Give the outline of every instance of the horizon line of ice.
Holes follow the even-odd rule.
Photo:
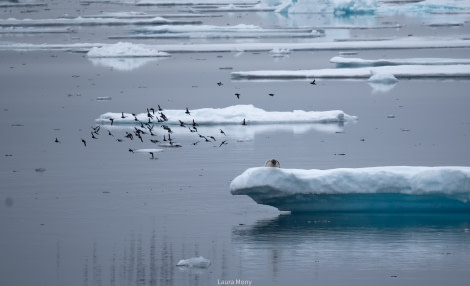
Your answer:
[[[470,77],[470,65],[463,64],[461,65],[406,65],[388,66],[370,67],[348,68],[336,68],[309,70],[269,70],[245,71],[231,72],[232,79],[236,80],[243,79],[297,79],[316,78],[345,79],[343,78],[358,79],[367,79],[376,74],[386,74],[395,76],[397,78],[432,78],[437,77],[442,78],[465,77]]]
[[[322,111],[311,111],[295,110],[286,112],[280,111],[267,111],[257,108],[252,105],[236,105],[223,108],[205,108],[189,110],[190,114],[186,114],[186,110],[164,110],[160,112],[155,111],[155,114],[141,113],[134,116],[130,113],[116,113],[110,112],[102,114],[95,121],[100,124],[111,124],[111,118],[114,124],[140,124],[140,122],[162,123],[172,125],[180,125],[181,121],[191,126],[193,120],[199,125],[238,125],[245,121],[246,125],[253,124],[277,124],[282,123],[286,124],[303,123],[337,123],[357,120],[357,117],[349,115],[340,110]],[[162,120],[162,112],[166,120]],[[149,117],[151,114],[153,118]]]

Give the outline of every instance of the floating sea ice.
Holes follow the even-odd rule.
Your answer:
[[[174,125],[180,125],[179,120],[183,120],[187,124],[191,124],[192,119],[200,125],[229,125],[233,124],[240,125],[245,119],[247,124],[279,124],[322,123],[341,123],[349,121],[353,122],[357,120],[356,116],[349,115],[340,110],[320,111],[306,111],[302,110],[284,111],[267,111],[256,107],[252,105],[236,105],[223,108],[204,108],[191,110],[191,115],[185,114],[185,109],[175,110],[168,109],[163,111],[165,115],[165,124]],[[99,124],[110,124],[110,119],[113,119],[114,124],[138,124],[138,122],[148,122],[148,114],[144,113],[136,114],[135,118],[132,114],[126,113],[115,113],[109,112],[101,115],[96,121]],[[156,114],[157,117],[161,115]]]
[[[171,55],[165,52],[161,52],[153,48],[142,45],[135,44],[124,42],[120,42],[118,43],[109,45],[105,45],[98,47],[93,47],[87,54],[88,57],[100,57],[98,58],[107,57],[167,57]]]
[[[289,55],[290,54],[290,50],[285,48],[276,48],[270,51],[271,56],[276,57],[284,57]]]
[[[396,77],[392,74],[386,73],[372,73],[371,77],[368,80],[368,81],[374,83],[387,84],[394,84],[398,81]]]
[[[210,266],[211,262],[210,260],[203,257],[204,256],[200,256],[198,257],[194,257],[180,260],[176,265],[176,266],[194,268],[207,268]]]
[[[382,167],[356,168],[343,168],[324,170],[284,169],[280,168],[262,167],[249,168],[231,182],[230,187],[232,195],[247,195],[260,204],[272,205],[282,211],[303,212],[328,211],[381,211],[393,212],[410,211],[414,212],[423,211],[433,212],[446,211],[470,211],[470,167],[458,166],[425,167],[403,166],[384,166]]]

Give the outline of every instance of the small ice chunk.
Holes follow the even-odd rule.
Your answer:
[[[367,80],[370,82],[385,84],[393,84],[397,82],[398,81],[396,77],[392,74],[384,73],[373,73],[369,79]]]
[[[207,268],[210,266],[211,262],[210,260],[203,257],[204,256],[200,256],[198,257],[194,257],[180,260],[176,265],[177,266],[195,268]]]

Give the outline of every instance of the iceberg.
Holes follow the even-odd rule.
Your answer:
[[[190,114],[187,114],[185,109],[156,111],[154,114],[142,113],[134,115],[130,113],[116,113],[110,112],[100,115],[96,122],[98,124],[111,124],[111,120],[114,125],[140,125],[140,122],[149,123],[163,122],[169,125],[181,125],[181,121],[190,126],[194,121],[199,125],[241,125],[243,121],[248,125],[271,124],[316,123],[337,123],[349,121],[355,121],[358,117],[349,115],[340,110],[322,111],[305,111],[301,110],[285,111],[267,111],[257,108],[252,105],[236,105],[223,108],[204,108],[192,110],[188,110]]]
[[[203,257],[204,256],[200,256],[198,257],[194,257],[180,260],[176,265],[176,266],[194,268],[207,268],[210,266],[211,262],[210,260]]]
[[[345,168],[322,170],[286,169],[267,167],[259,167],[249,168],[231,182],[230,190],[233,195],[249,195],[255,202],[276,207],[281,211],[302,212],[460,212],[470,212],[470,167],[449,166],[435,167],[385,166],[383,167]]]
[[[171,55],[165,52],[161,52],[150,47],[146,47],[145,45],[129,43],[127,42],[119,42],[115,44],[100,46],[91,48],[88,52],[86,56],[96,58],[105,58],[110,57],[114,58],[119,57],[167,57]]]

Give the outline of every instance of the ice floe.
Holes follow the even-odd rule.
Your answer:
[[[171,55],[169,53],[163,52],[158,51],[151,47],[147,47],[144,45],[138,45],[126,42],[119,42],[119,43],[97,47],[93,47],[87,54],[88,57],[100,58],[113,57],[113,58],[120,57],[167,57]]]
[[[408,211],[470,211],[470,167],[450,166],[434,167],[387,166],[383,167],[353,168],[344,168],[324,170],[284,169],[280,168],[262,167],[249,168],[231,182],[230,190],[233,195],[248,195],[258,203],[274,206],[280,210],[296,212],[347,211],[383,211],[387,212]]]
[[[199,268],[207,268],[211,265],[211,261],[209,259],[202,257],[204,256],[200,256],[198,257],[194,257],[180,260],[180,261],[175,265],[180,267]]]
[[[470,64],[470,59],[444,58],[413,58],[391,59],[379,59],[371,60],[359,58],[354,58],[337,56],[330,59],[330,62],[336,64],[337,67],[354,67],[377,66],[400,65],[449,65]]]
[[[346,41],[340,42],[336,41],[308,42],[270,42],[238,43],[240,42],[228,43],[196,44],[166,44],[146,45],[146,47],[165,52],[223,52],[264,51],[268,52],[274,49],[281,49],[293,51],[312,51],[331,50],[346,51],[350,52],[356,50],[403,49],[430,48],[470,48],[470,40],[441,37],[437,38],[433,37],[426,37],[422,38],[414,37],[403,38],[377,41]],[[61,50],[82,51],[97,46],[103,46],[108,45],[103,43],[48,44],[30,44],[18,43],[0,42],[0,50]]]
[[[160,25],[171,24],[175,25],[180,24],[200,24],[200,21],[190,20],[185,21],[181,20],[170,20],[162,17],[146,18],[141,19],[139,18],[124,19],[120,18],[111,18],[107,17],[101,18],[75,17],[77,18],[39,19],[18,19],[14,18],[4,19],[0,19],[0,27],[18,27],[25,26],[30,27],[45,26],[86,26],[107,25],[111,26],[122,25]]]
[[[324,0],[320,1],[312,0],[304,0],[300,1],[294,0],[282,0],[278,1],[268,0],[262,0],[259,6],[268,7],[275,7],[276,12],[284,14],[299,14],[312,13],[333,14],[337,16],[372,14],[411,14],[415,15],[437,13],[444,13],[464,11],[470,11],[470,5],[467,1],[453,0],[405,0],[401,1],[393,0]]]
[[[135,57],[124,56],[120,57],[87,57],[95,66],[99,66],[110,67],[116,70],[121,71],[131,71],[139,68],[152,62],[160,61],[168,57]]]
[[[392,74],[372,74],[368,81],[374,83],[389,84],[393,84],[397,82],[398,81],[396,77]]]
[[[129,113],[115,113],[109,112],[101,115],[95,122],[99,124],[111,124],[111,118],[114,125],[132,125],[149,122],[161,122],[170,125],[181,125],[182,122],[190,127],[194,122],[200,125],[240,125],[244,122],[248,125],[271,124],[325,123],[334,123],[350,121],[356,121],[357,117],[349,115],[340,110],[322,111],[306,111],[302,110],[284,111],[268,111],[249,105],[236,105],[223,108],[205,108],[188,110],[189,114],[184,110],[167,110],[136,114],[135,116]]]
[[[0,27],[0,34],[30,34],[49,33],[71,33],[75,31],[70,28],[71,27]]]
[[[321,31],[310,28],[263,28],[256,25],[239,24],[237,25],[228,25],[224,26],[210,25],[172,25],[150,26],[143,26],[132,29],[132,34],[129,35],[111,36],[109,38],[119,39],[124,38],[149,39],[154,38],[169,38],[173,39],[178,38],[294,38],[319,37],[325,34]]]
[[[310,70],[272,70],[244,71],[232,72],[232,78],[236,80],[249,79],[294,79],[317,78],[325,78],[340,79],[344,78],[357,79],[368,79],[375,74],[385,74],[392,75],[397,78],[423,78],[436,77],[445,78],[470,77],[470,65],[400,65],[396,66],[385,66],[373,67],[351,68],[318,69]]]

